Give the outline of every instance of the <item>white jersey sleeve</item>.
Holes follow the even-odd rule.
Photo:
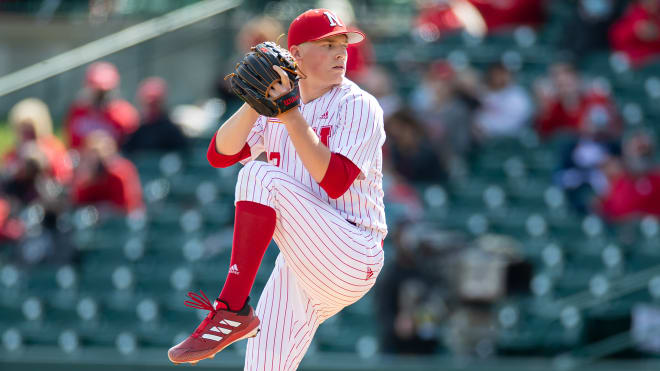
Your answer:
[[[261,153],[265,151],[264,134],[264,130],[265,126],[266,118],[265,116],[259,116],[248,135],[246,143],[250,146],[251,156],[239,162],[244,165],[249,162],[257,158]]]
[[[328,144],[330,151],[341,154],[353,162],[361,171],[363,175],[367,176],[372,164],[385,140],[385,135],[382,109],[374,97],[364,92],[356,92],[345,95],[339,102],[337,116],[337,130],[330,136]]]

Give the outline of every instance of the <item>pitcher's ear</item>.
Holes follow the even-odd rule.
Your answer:
[[[301,51],[298,45],[295,45],[291,47],[290,52],[292,56],[296,59],[300,59],[301,57]]]

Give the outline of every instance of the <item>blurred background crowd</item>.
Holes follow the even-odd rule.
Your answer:
[[[504,356],[646,357],[660,351],[660,240],[660,174],[656,138],[660,122],[660,0],[389,0],[297,2],[252,0],[218,17],[219,29],[207,26],[206,37],[225,40],[210,68],[199,68],[190,52],[176,68],[198,77],[188,85],[173,68],[157,75],[157,68],[131,69],[128,81],[122,68],[148,55],[149,47],[133,56],[87,63],[57,88],[77,93],[52,94],[53,87],[2,96],[0,130],[0,296],[2,347],[10,352],[31,345],[55,345],[70,353],[89,344],[116,347],[123,353],[172,345],[194,321],[179,303],[185,290],[201,287],[215,293],[230,257],[233,183],[238,169],[211,169],[204,155],[214,129],[240,105],[223,79],[240,56],[261,40],[278,40],[293,16],[310,7],[328,7],[370,37],[365,43],[350,45],[347,76],[377,98],[385,112],[384,182],[389,235],[385,243],[387,265],[372,293],[320,327],[313,348],[320,352],[353,352],[366,359],[385,354],[440,354],[484,358]],[[61,21],[103,25],[147,18],[198,1],[172,2],[92,0],[66,1],[0,1],[0,19],[47,24]],[[253,294],[258,297],[277,251],[270,248]],[[41,334],[46,318],[54,331],[45,338]],[[590,346],[609,341],[607,350]]]

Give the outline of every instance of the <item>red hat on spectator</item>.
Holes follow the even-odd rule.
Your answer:
[[[301,44],[305,42],[319,40],[328,37],[340,34],[346,34],[348,38],[348,43],[352,44],[361,42],[366,37],[361,31],[348,29],[338,16],[328,9],[312,9],[303,13],[291,22],[289,27],[287,39],[288,47]]]
[[[92,89],[105,91],[112,90],[118,86],[120,77],[117,68],[112,64],[108,62],[96,62],[89,66],[86,73],[86,83]]]
[[[429,71],[432,77],[443,80],[452,78],[455,74],[455,70],[450,63],[444,60],[438,60],[433,62],[430,66]]]
[[[164,79],[157,77],[151,77],[146,79],[140,84],[137,94],[139,99],[144,102],[151,103],[163,100],[167,93],[167,85]]]

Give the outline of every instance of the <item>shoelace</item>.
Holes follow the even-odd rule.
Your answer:
[[[186,306],[197,309],[209,310],[210,311],[216,311],[211,302],[202,290],[200,290],[201,295],[194,292],[188,292],[188,298],[189,296],[193,301],[186,300],[184,303]]]
[[[211,302],[201,289],[200,290],[201,295],[194,292],[188,292],[188,297],[193,300],[186,300],[184,303],[186,306],[197,309],[207,310],[210,312],[205,319],[204,319],[193,333],[192,336],[195,337],[199,337],[202,333],[206,327],[208,323],[215,315],[216,311]]]

